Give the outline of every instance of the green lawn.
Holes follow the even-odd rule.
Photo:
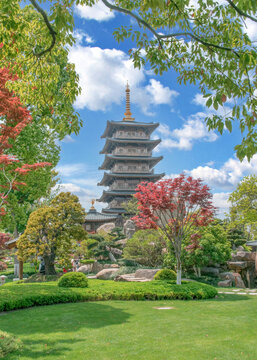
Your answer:
[[[218,299],[195,301],[112,301],[79,303],[37,307],[0,314],[0,328],[18,337],[23,341],[24,347],[22,352],[8,355],[5,360],[23,360],[27,359],[48,360],[59,360],[63,359],[76,360],[92,359],[103,360],[236,360],[257,360],[257,296],[230,295],[220,295]],[[170,310],[157,310],[158,306],[170,306],[175,308]]]

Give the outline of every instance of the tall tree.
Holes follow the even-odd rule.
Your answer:
[[[197,230],[204,226],[207,226],[212,220],[215,209],[212,204],[211,200],[212,196],[209,190],[208,186],[202,184],[201,179],[193,179],[182,174],[173,179],[162,180],[156,183],[142,183],[137,186],[135,197],[138,199],[140,214],[133,218],[138,227],[148,229],[152,228],[160,230],[173,248],[176,256],[177,280],[177,284],[181,284],[181,275],[182,267],[181,258],[182,242],[191,234],[192,229]]]
[[[56,273],[55,268],[55,263],[56,259],[61,265],[69,265],[71,260],[70,255],[76,247],[77,242],[85,239],[87,234],[83,227],[85,216],[85,211],[81,206],[78,197],[67,192],[58,195],[52,200],[50,206],[43,207],[36,210],[30,215],[25,232],[20,237],[18,243],[18,257],[24,261],[28,259],[36,259],[40,256],[43,257],[45,264],[45,270],[47,275]]]
[[[257,175],[245,176],[242,181],[238,185],[235,191],[230,194],[229,200],[232,204],[230,208],[229,214],[231,222],[231,227],[242,228],[248,235],[248,239],[252,239],[256,238],[257,232]]]
[[[7,68],[0,69],[0,117],[1,121],[0,126],[0,186],[1,190],[0,195],[0,216],[5,215],[5,206],[9,195],[12,190],[18,190],[20,186],[26,185],[24,181],[21,181],[26,174],[32,170],[52,165],[47,162],[42,162],[27,164],[13,154],[12,154],[11,150],[15,142],[22,131],[32,120],[30,113],[21,103],[19,98],[12,93],[6,86],[6,82],[10,81],[14,82],[17,81],[17,76],[14,77]]]
[[[60,138],[73,132],[78,133],[82,123],[78,114],[74,111],[73,104],[80,90],[78,84],[78,77],[75,71],[74,64],[68,63],[68,48],[75,42],[72,35],[73,19],[71,15],[73,1],[66,0],[62,1],[55,1],[51,8],[49,17],[36,1],[31,0],[29,6],[24,6],[24,2],[19,0],[1,0],[0,5],[0,68],[8,65],[12,72],[19,76],[19,82],[8,84],[10,88],[18,94],[23,104],[30,105],[30,110],[33,117],[39,116],[41,124],[46,124],[57,132]]]

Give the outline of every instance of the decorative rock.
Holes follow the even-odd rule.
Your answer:
[[[91,271],[93,272],[91,273],[97,273],[104,269],[104,265],[99,263],[99,261],[98,263],[97,261],[93,263]]]
[[[97,229],[97,233],[100,233],[102,231],[108,233],[109,233],[115,228],[115,224],[113,223],[106,223],[102,225]]]
[[[132,274],[117,275],[114,280],[116,281],[131,282],[147,282],[152,280],[150,279],[148,279],[140,277],[141,278],[135,277],[135,273],[130,273]]]
[[[201,268],[201,270],[202,274],[207,274],[207,275],[209,274],[217,276],[219,275],[219,269],[218,269],[214,267],[205,267]]]
[[[233,262],[228,262],[228,267],[231,269],[235,270],[239,269],[239,270],[247,268],[247,262],[243,261],[237,261]]]
[[[77,272],[81,272],[85,274],[89,273],[90,271],[91,273],[92,265],[93,264],[86,264],[81,266],[80,266],[77,271]]]
[[[125,247],[126,244],[128,239],[126,238],[124,239],[123,239],[116,241],[116,244],[121,245],[123,247]]]
[[[231,287],[232,285],[232,281],[233,280],[229,279],[227,280],[226,280],[218,282],[218,286],[221,287]]]
[[[151,280],[153,280],[154,276],[160,269],[138,269],[135,273],[135,277],[138,278],[143,278]]]
[[[116,268],[110,268],[108,269],[104,269],[100,271],[100,272],[96,274],[96,277],[97,279],[106,280],[110,279],[111,275],[118,271],[120,269]]]
[[[111,264],[111,268],[119,268],[119,265],[117,264]]]
[[[233,273],[231,272],[222,272],[224,273],[220,273],[219,276],[221,279],[222,280],[228,280],[228,279],[232,281],[233,284],[235,284],[235,278]]]
[[[242,251],[238,251],[236,254],[232,254],[232,260],[235,261],[255,261],[255,253],[253,252]]]
[[[232,274],[235,276],[235,286],[239,288],[246,288],[246,287],[242,279],[240,274],[236,273]]]
[[[127,239],[130,239],[133,235],[135,233],[136,229],[134,222],[131,220],[129,219],[125,222],[124,227],[124,233]]]

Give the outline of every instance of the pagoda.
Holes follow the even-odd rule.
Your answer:
[[[103,135],[100,137],[106,139],[105,144],[100,154],[105,154],[105,158],[99,170],[110,170],[105,172],[103,177],[98,185],[108,187],[108,191],[103,191],[101,198],[97,201],[108,203],[108,207],[102,210],[103,213],[120,214],[126,212],[122,204],[130,199],[135,192],[135,189],[139,183],[143,181],[150,182],[155,182],[162,178],[164,174],[155,174],[153,168],[163,157],[162,156],[156,157],[152,157],[152,150],[160,143],[161,139],[151,140],[151,134],[159,125],[159,123],[153,123],[137,122],[132,116],[130,109],[130,90],[127,83],[126,90],[126,109],[125,116],[122,121],[107,121],[107,125]]]

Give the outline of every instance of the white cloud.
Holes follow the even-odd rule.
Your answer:
[[[218,137],[213,131],[208,131],[204,122],[204,118],[206,117],[206,114],[200,112],[190,116],[180,129],[175,129],[171,131],[167,125],[161,124],[157,130],[162,136],[162,141],[155,150],[159,152],[162,149],[169,149],[176,148],[182,150],[191,150],[194,142],[199,140],[209,142],[215,141]]]
[[[76,14],[82,18],[89,20],[95,20],[100,22],[103,21],[107,21],[115,17],[114,13],[109,9],[100,1],[99,1],[91,7],[90,6],[80,5],[76,5],[75,10]]]
[[[96,187],[91,189],[88,189],[70,182],[67,183],[64,183],[59,186],[60,190],[60,191],[69,192],[78,196],[80,201],[80,202],[85,209],[87,211],[88,211],[91,205],[91,200],[99,198],[102,190]],[[106,204],[98,202],[96,202],[95,205],[96,209],[99,211],[104,207],[106,207]]]
[[[169,87],[165,87],[160,83],[161,82],[154,79],[150,79],[150,84],[146,86],[146,92],[149,93],[152,98],[152,103],[157,105],[162,104],[171,104],[173,98],[178,96],[179,94],[177,91],[173,90],[172,91]]]
[[[134,68],[133,63],[123,51],[115,49],[102,49],[98,47],[85,47],[78,45],[72,48],[70,54],[70,61],[74,63],[80,78],[80,85],[82,89],[81,93],[77,98],[75,106],[80,109],[86,107],[93,111],[106,111],[113,104],[120,104],[125,96],[125,85],[128,80],[131,90],[131,102],[139,106],[144,113],[148,115],[154,114],[148,109],[152,106],[163,104],[172,106],[174,98],[178,96],[178,93],[168,87],[164,87],[160,82],[150,78],[149,84],[142,86],[146,79],[144,69],[139,70]]]
[[[213,204],[217,209],[217,213],[216,215],[221,218],[224,218],[225,214],[229,212],[230,203],[228,200],[230,193],[226,192],[222,192],[220,193],[214,193],[213,196]]]
[[[251,41],[256,41],[257,39],[257,23],[252,21],[251,19],[245,19],[244,22],[244,30],[248,35]]]
[[[246,158],[241,162],[236,158],[231,158],[226,161],[219,169],[209,166],[200,166],[194,169],[184,171],[188,174],[196,178],[201,178],[205,182],[211,187],[220,189],[224,190],[228,190],[232,191],[243,177],[250,174],[256,174],[257,170],[257,154],[253,156],[253,157],[249,163]]]
[[[90,44],[94,43],[94,39],[82,30],[80,29],[76,29],[73,34],[74,38],[76,39],[76,43],[77,45],[81,45],[83,42],[84,41],[89,44]]]
[[[67,143],[71,143],[75,142],[75,139],[70,136],[71,135],[67,135],[63,138],[62,142]]]
[[[57,166],[56,170],[58,171],[60,175],[64,177],[68,177],[84,173],[85,171],[85,164],[81,163],[76,163],[78,164],[69,164],[61,165]]]

